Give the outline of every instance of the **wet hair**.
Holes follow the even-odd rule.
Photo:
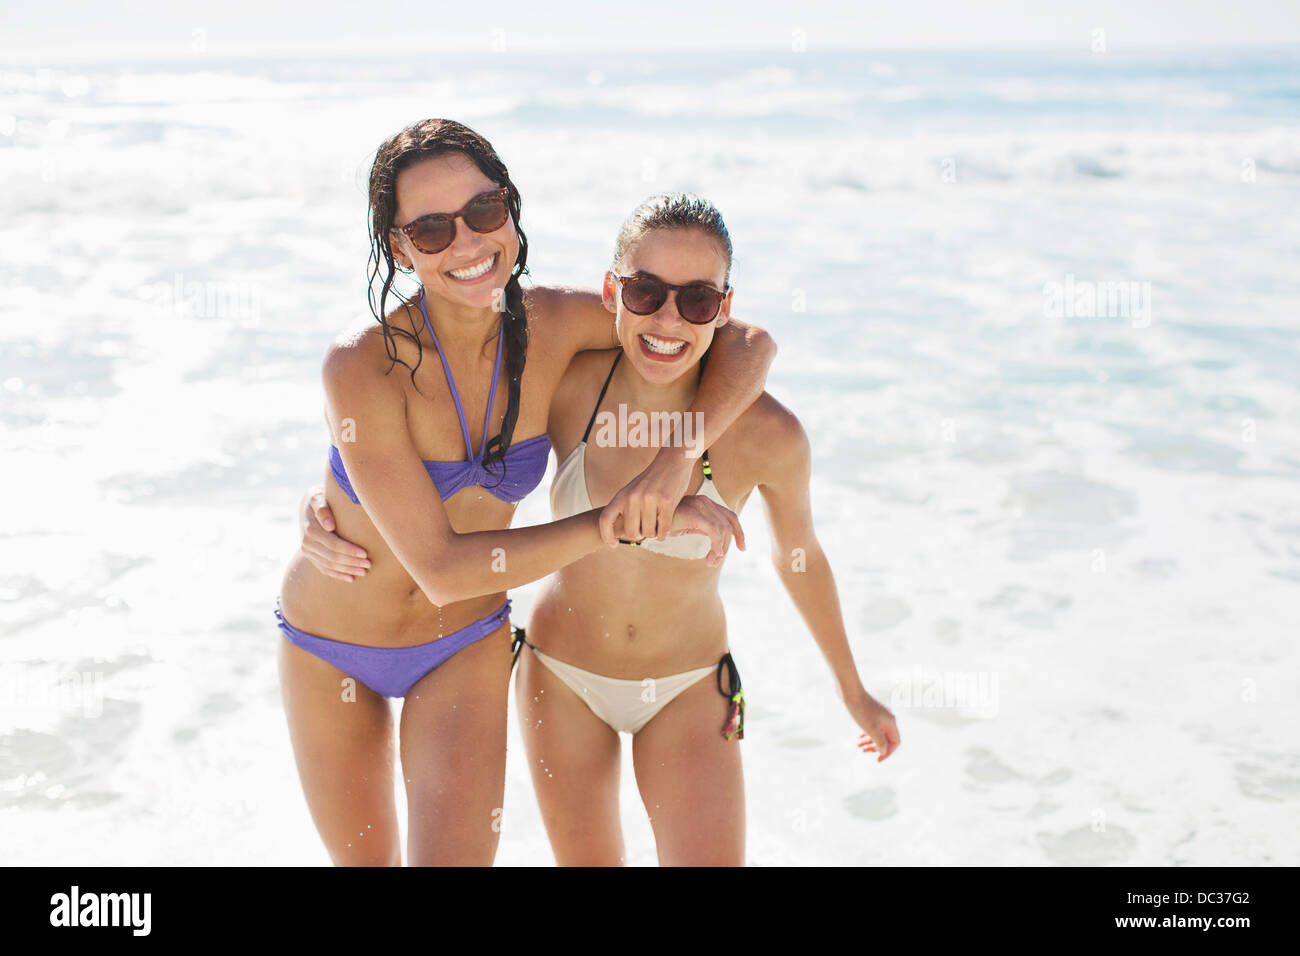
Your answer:
[[[527,273],[528,240],[520,227],[521,197],[506,168],[489,142],[478,133],[453,120],[430,118],[410,125],[380,144],[371,168],[368,184],[370,253],[367,265],[369,306],[382,328],[386,351],[390,359],[389,373],[399,363],[409,369],[413,385],[415,373],[424,358],[419,335],[391,323],[385,311],[386,299],[399,270],[389,243],[397,208],[396,183],[400,172],[423,160],[458,153],[468,158],[493,182],[508,189],[508,208],[518,236],[519,253],[504,291],[504,361],[509,398],[500,433],[489,440],[482,456],[485,467],[504,460],[519,415],[521,380],[526,358],[528,337],[524,296],[519,277]],[[414,342],[418,351],[414,366],[398,357],[396,338],[399,334]],[[382,264],[386,269],[376,303],[374,285]],[[413,297],[399,297],[405,306],[418,306],[418,293]]]
[[[674,192],[656,195],[645,200],[637,206],[621,226],[615,246],[613,261],[614,268],[647,233],[662,229],[679,229],[696,228],[702,230],[714,239],[725,261],[724,285],[728,284],[733,252],[729,233],[719,210],[709,201],[691,193]]]

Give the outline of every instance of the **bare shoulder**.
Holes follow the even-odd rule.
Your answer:
[[[552,400],[548,426],[552,434],[553,444],[559,438],[564,441],[576,426],[578,432],[572,437],[575,444],[593,408],[601,386],[612,367],[616,352],[612,350],[590,350],[577,353],[572,357],[559,382]]]
[[[535,315],[543,322],[550,320],[562,320],[567,312],[589,304],[591,299],[599,297],[591,289],[565,286],[548,285],[546,286],[532,286],[525,289],[525,305],[531,316]]]
[[[558,323],[563,307],[560,295],[562,291],[556,287],[544,286],[533,286],[524,289],[524,301],[529,333],[543,333]]]
[[[525,302],[529,318],[530,331],[537,330],[538,337],[558,361],[566,365],[575,354],[583,350],[612,348],[618,345],[615,335],[613,314],[604,306],[600,293],[592,289],[561,286],[536,286],[525,290]]]
[[[413,336],[402,335],[402,330],[412,329],[413,318],[410,306],[402,303],[389,313],[388,320],[393,332],[386,342],[382,327],[371,317],[361,319],[335,337],[327,349],[323,360],[322,373],[327,388],[351,390],[375,387],[393,378],[388,373],[394,366],[394,353],[401,364],[413,365],[420,361],[420,348]]]
[[[604,376],[608,374],[613,366],[617,356],[622,350],[607,349],[584,350],[575,354],[571,360],[566,371],[566,377],[583,378],[599,377],[603,381]]]
[[[806,442],[806,435],[799,419],[791,410],[765,390],[737,419],[724,435],[727,440],[735,438],[748,445],[758,442],[796,450],[797,446]]]
[[[766,484],[797,476],[807,468],[810,458],[810,446],[806,432],[797,416],[765,390],[754,403],[740,415],[718,443],[726,456],[738,462],[745,473],[751,477],[754,485]]]

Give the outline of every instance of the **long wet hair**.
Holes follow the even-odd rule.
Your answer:
[[[369,231],[371,246],[368,262],[368,298],[371,311],[380,324],[390,362],[389,372],[399,363],[409,369],[413,385],[415,373],[423,359],[420,336],[390,322],[385,309],[386,299],[399,271],[389,241],[397,208],[396,181],[401,171],[425,159],[459,153],[469,158],[490,180],[508,190],[507,204],[518,236],[519,253],[504,291],[503,351],[508,391],[508,402],[500,433],[489,440],[482,454],[485,467],[503,461],[510,444],[519,413],[521,380],[525,364],[528,336],[524,298],[520,277],[527,273],[528,242],[520,224],[521,196],[496,152],[484,137],[462,124],[452,120],[432,118],[417,122],[384,141],[378,149],[369,177]],[[417,356],[414,366],[399,358],[396,337],[400,334],[415,343]],[[376,303],[375,282],[382,264],[386,269]],[[407,308],[419,300],[399,297]]]

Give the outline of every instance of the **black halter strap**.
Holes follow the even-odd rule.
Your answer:
[[[620,348],[617,353],[600,393],[582,438],[583,443],[587,440],[588,436],[613,375],[615,369],[623,353]]]
[[[617,365],[623,354],[622,350],[617,350],[616,356],[600,392],[582,437],[582,442],[586,442]],[[704,477],[709,481],[713,481],[707,448],[702,452],[702,464]],[[701,358],[701,370],[707,358],[707,354]]]

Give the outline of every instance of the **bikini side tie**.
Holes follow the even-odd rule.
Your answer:
[[[512,636],[512,659],[511,670],[515,666],[518,656],[523,644],[527,643],[525,627],[511,626]]]
[[[743,727],[745,706],[743,690],[737,668],[729,651],[720,659],[716,674],[719,693],[730,700],[728,718],[722,730],[723,738],[730,739],[734,736],[738,739],[743,739],[744,735]],[[731,689],[730,694],[722,687],[722,675],[724,664],[728,672],[728,682]]]

